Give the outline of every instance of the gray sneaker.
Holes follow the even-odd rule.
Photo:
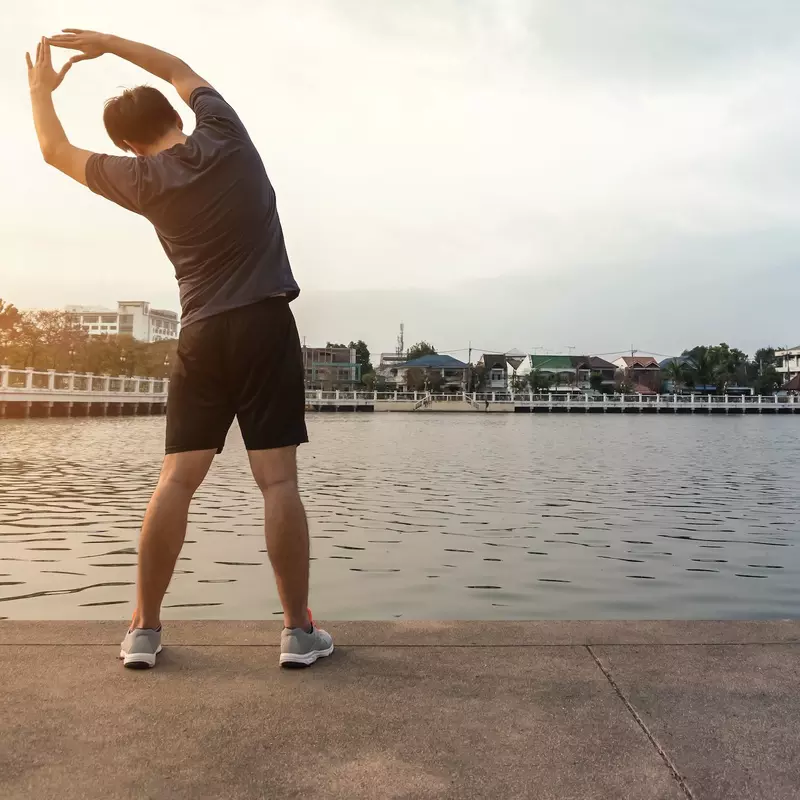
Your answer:
[[[155,666],[157,654],[161,652],[161,627],[157,630],[149,629],[134,629],[128,631],[121,645],[120,658],[126,668],[143,669],[150,668]]]
[[[332,637],[325,631],[316,627],[312,624],[312,632],[308,633],[301,628],[283,629],[281,636],[281,643],[280,666],[310,666],[319,658],[329,656],[333,653],[334,647]]]

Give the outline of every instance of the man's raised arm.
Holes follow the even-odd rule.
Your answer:
[[[55,46],[81,51],[82,55],[74,56],[69,63],[95,58],[107,53],[116,55],[140,67],[150,73],[172,84],[187,105],[192,92],[199,87],[211,86],[208,82],[198,75],[183,61],[177,57],[153,47],[121,38],[113,35],[78,29],[68,28],[63,33],[49,38],[49,43]]]
[[[87,160],[93,153],[73,146],[69,141],[54,108],[52,94],[61,83],[73,63],[67,62],[57,74],[53,68],[49,45],[44,37],[37,46],[35,63],[31,59],[30,54],[26,52],[26,59],[34,123],[42,154],[46,162],[83,184],[87,183],[85,173]]]

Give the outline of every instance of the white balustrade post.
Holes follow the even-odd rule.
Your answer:
[[[149,379],[148,380],[148,384],[147,393],[151,395],[155,394],[155,388],[156,380],[155,378],[151,378]]]
[[[417,396],[417,392],[415,389],[414,394],[414,401],[417,401],[418,397]]]
[[[335,392],[335,399],[338,401],[340,397],[340,390],[337,389]]]
[[[7,365],[2,365],[0,368],[0,388],[4,389],[8,388],[9,382],[9,375],[10,367]]]
[[[111,376],[109,375],[103,375],[103,391],[106,393],[110,392],[110,388]]]
[[[492,402],[496,402],[496,392],[492,392]]]
[[[126,385],[127,377],[123,375],[119,375],[120,385],[120,390],[119,388],[120,393],[125,393],[126,389]]]
[[[134,393],[139,394],[140,392],[141,380],[142,379],[138,376],[134,378]]]
[[[163,381],[163,392],[166,396],[167,395],[169,390],[169,386],[170,380],[166,377]]]
[[[55,391],[55,379],[56,373],[55,369],[47,369],[48,375],[48,387],[47,387],[49,391]]]
[[[378,398],[378,393],[376,389],[373,393],[373,402],[377,402]]]
[[[27,367],[25,370],[26,374],[25,379],[25,388],[29,390],[33,388],[33,384],[34,368],[32,367]]]
[[[72,372],[68,373],[68,392],[74,392],[75,388],[75,374],[73,370]]]

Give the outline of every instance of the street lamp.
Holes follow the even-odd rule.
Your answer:
[[[74,358],[76,354],[76,352],[73,347],[70,347],[68,351],[68,355],[70,359],[70,370],[74,372]]]

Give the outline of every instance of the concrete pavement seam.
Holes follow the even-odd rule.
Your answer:
[[[632,704],[626,697],[610,673],[605,667],[590,645],[585,645],[587,650],[615,692],[662,759],[688,800],[695,800],[694,795],[668,754],[660,744]]]

